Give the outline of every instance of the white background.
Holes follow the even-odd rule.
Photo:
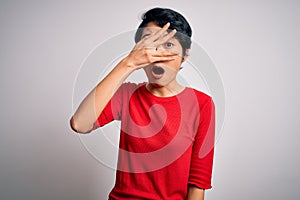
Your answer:
[[[216,147],[213,177],[213,189],[206,191],[206,200],[234,199],[251,200],[256,199],[263,200],[267,199],[278,200],[286,199],[293,200],[299,199],[300,182],[299,131],[299,120],[300,84],[297,78],[299,73],[300,31],[299,21],[300,13],[300,2],[291,0],[273,1],[247,1],[243,0],[229,1],[161,1],[117,1],[111,0],[106,2],[98,1],[0,1],[0,90],[1,94],[0,113],[1,128],[0,141],[0,200],[54,200],[93,200],[106,199],[114,183],[114,171],[98,162],[84,148],[77,135],[70,130],[68,122],[72,112],[72,97],[73,85],[82,61],[95,46],[117,34],[137,28],[140,22],[139,16],[148,9],[156,6],[173,8],[183,14],[189,21],[193,29],[193,39],[204,48],[214,62],[223,80],[226,97],[226,117],[222,135]]]

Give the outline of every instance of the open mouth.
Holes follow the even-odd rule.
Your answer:
[[[158,79],[162,77],[165,71],[162,67],[157,66],[153,66],[152,71],[152,75],[153,73],[154,78]]]
[[[164,69],[160,67],[155,67],[157,66],[153,67],[152,71],[156,74],[159,75],[164,73]]]

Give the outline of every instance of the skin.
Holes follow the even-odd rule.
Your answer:
[[[189,186],[187,198],[187,200],[204,200],[204,192],[205,194],[204,190],[193,186]]]
[[[182,55],[182,48],[180,42],[172,36],[167,42],[157,46],[155,50],[159,52],[174,53],[178,55],[178,56],[171,60],[165,61],[157,62],[144,68],[146,74],[148,79],[147,89],[153,94],[157,96],[165,97],[169,96],[173,96],[181,92],[185,88],[179,84],[176,79],[177,74],[182,63],[186,59],[186,55],[183,59],[180,55]],[[151,21],[143,31],[142,38],[148,37],[159,30],[161,28]],[[155,79],[152,73],[152,69],[153,65],[157,65],[164,69],[163,77],[159,79]]]
[[[178,40],[173,37],[176,33],[176,29],[168,33],[167,31],[170,25],[169,22],[161,28],[153,22],[149,22],[143,31],[142,38],[135,46],[128,56],[121,60],[107,76],[85,97],[72,117],[70,121],[71,128],[78,133],[87,133],[91,132],[94,123],[105,107],[117,90],[130,74],[139,69],[143,68],[147,76],[148,80],[146,87],[148,91],[157,96],[164,97],[173,96],[184,90],[184,87],[179,84],[176,79],[176,76],[182,63],[186,60],[188,53],[187,49],[183,58],[182,55],[182,48]],[[188,191],[187,200],[204,200],[204,190],[191,186],[190,186]],[[164,69],[164,73],[162,77],[158,79],[153,75],[152,68],[156,65]]]

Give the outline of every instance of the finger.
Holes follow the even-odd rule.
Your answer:
[[[165,52],[155,51],[151,53],[151,56],[156,57],[162,57],[175,56],[179,56],[179,53],[177,52]]]
[[[174,30],[176,34],[176,29],[173,29],[171,32],[171,29],[169,29],[167,30],[162,34],[160,36],[157,40],[159,40],[168,36],[169,36],[171,33],[172,35]],[[174,36],[173,34],[172,38]]]
[[[160,38],[159,40],[155,41],[155,45],[157,46],[163,44],[172,38],[176,33],[177,32],[176,29],[174,29],[166,35]]]
[[[179,56],[170,56],[166,57],[152,57],[152,63],[156,62],[165,61],[170,61],[175,59]]]
[[[153,46],[147,46],[143,48],[146,50],[155,51],[157,50],[157,47]]]
[[[170,25],[169,21],[167,24],[166,24],[159,30],[149,37],[148,38],[150,41],[150,38],[153,43],[155,41],[164,34],[168,29]]]

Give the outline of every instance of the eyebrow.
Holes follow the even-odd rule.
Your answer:
[[[148,27],[145,27],[142,32],[142,36],[141,38],[145,38],[144,37],[149,35],[153,33],[152,29]],[[144,32],[146,34],[143,35]]]
[[[147,33],[141,36],[143,37],[140,38],[143,38],[147,36],[151,35],[151,33]]]

